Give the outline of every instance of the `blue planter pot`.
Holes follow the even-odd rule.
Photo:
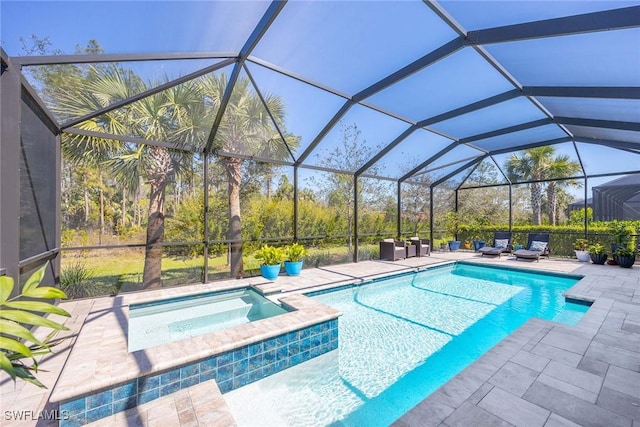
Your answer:
[[[481,241],[475,240],[473,241],[474,251],[476,251],[476,253],[479,249],[485,246],[485,241]]]
[[[292,276],[298,276],[300,273],[303,265],[303,261],[295,261],[297,262],[289,261],[285,261],[284,265],[287,275]]]
[[[459,241],[450,241],[448,242],[450,251],[455,251],[459,250],[461,242]]]
[[[262,277],[263,277],[268,280],[274,280],[278,277],[280,270],[281,266],[282,265],[279,264],[275,265],[262,265],[260,266],[261,272]]]

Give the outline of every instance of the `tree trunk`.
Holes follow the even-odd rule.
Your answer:
[[[86,169],[83,173],[83,183],[84,207],[84,212],[85,222],[87,225],[89,221],[90,209],[90,204],[88,190],[88,183],[87,172]]]
[[[536,182],[531,183],[531,202],[533,214],[533,224],[538,226],[541,222],[541,200],[542,196],[540,183]]]
[[[557,200],[556,195],[556,182],[548,182],[547,194],[549,209],[548,216],[550,225],[556,225]]]
[[[147,226],[147,236],[146,240],[147,244],[145,251],[145,259],[143,277],[143,288],[146,289],[160,288],[162,286],[161,277],[161,272],[162,254],[163,250],[161,246],[148,246],[151,244],[163,242],[164,230],[164,205],[165,199],[166,179],[161,181],[152,182],[150,194],[149,213],[149,218]]]
[[[127,195],[126,188],[122,188],[122,210],[121,223],[123,233],[126,226],[126,218],[127,214],[126,209],[126,199]]]
[[[99,172],[99,205],[100,210],[99,215],[99,244],[102,244],[102,241],[104,233],[104,198],[103,183],[102,174],[100,170]]]
[[[242,160],[235,158],[225,158],[224,161],[225,168],[227,172],[229,200],[229,223],[228,240],[241,240],[241,220],[240,197],[240,187]],[[230,245],[230,277],[243,278],[243,250],[241,242],[232,242]]]
[[[172,159],[168,152],[165,148],[153,147],[150,153],[153,163],[152,169],[149,174],[150,191],[149,210],[145,255],[145,261],[143,275],[143,289],[150,289],[162,287],[161,273],[162,271],[162,258],[163,250],[162,246],[152,246],[150,245],[162,243],[164,239],[165,202],[166,188],[174,172]]]

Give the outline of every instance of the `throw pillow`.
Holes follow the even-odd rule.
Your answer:
[[[541,252],[545,250],[547,246],[547,242],[539,241],[532,241],[531,245],[529,249],[533,251],[539,251]]]
[[[391,238],[392,239],[384,239],[383,242],[389,242],[393,243],[395,240]]]
[[[496,239],[495,242],[495,247],[498,248],[503,249],[507,248],[507,247],[509,243],[509,239]]]

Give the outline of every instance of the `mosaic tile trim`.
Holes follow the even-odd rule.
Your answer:
[[[60,421],[60,427],[80,426],[114,414],[188,387],[214,379],[223,393],[245,385],[338,348],[338,318],[329,321],[284,334],[227,352],[213,356],[197,362],[160,373],[143,377],[101,392],[61,403],[59,409],[68,415],[68,419]]]

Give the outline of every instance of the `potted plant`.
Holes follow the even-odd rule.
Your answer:
[[[296,276],[300,274],[303,264],[303,257],[307,255],[306,249],[301,245],[297,243],[285,247],[285,251],[286,257],[284,264],[286,273],[290,276]]]
[[[261,276],[268,280],[274,280],[278,277],[282,263],[286,257],[285,251],[281,248],[268,245],[263,245],[255,254],[255,258],[261,260]]]
[[[616,250],[620,247],[626,247],[630,245],[631,239],[631,230],[625,222],[614,220],[609,225],[609,232],[612,237],[611,249],[614,254],[614,259]]]
[[[588,239],[577,239],[573,245],[576,256],[579,262],[588,262],[590,258],[588,247]]]
[[[620,267],[627,268],[631,268],[635,261],[636,253],[635,251],[627,247],[619,247],[615,253],[617,262]]]
[[[589,246],[588,252],[592,262],[595,264],[602,265],[607,261],[608,256],[605,251],[605,247],[599,243]]]

